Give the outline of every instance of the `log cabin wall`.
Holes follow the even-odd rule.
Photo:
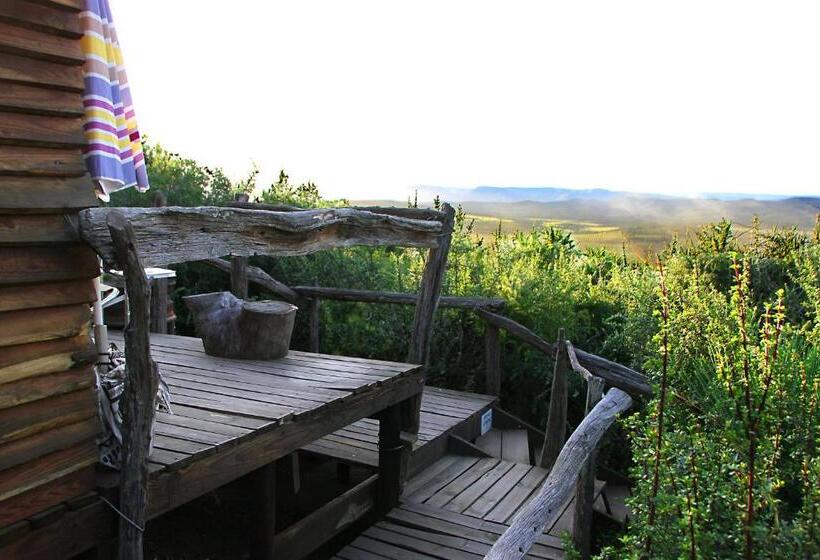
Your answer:
[[[87,246],[79,243],[73,226],[78,209],[96,205],[91,181],[86,173],[81,151],[84,142],[83,129],[81,34],[78,15],[84,0],[0,0],[0,528],[27,523],[61,508],[63,502],[93,491],[98,423],[89,335],[90,304],[95,298],[92,280],[98,273],[96,254]]]

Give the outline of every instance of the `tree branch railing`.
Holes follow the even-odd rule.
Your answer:
[[[601,439],[618,415],[631,407],[632,399],[628,394],[617,388],[612,388],[589,412],[564,445],[553,467],[537,495],[519,511],[508,528],[495,543],[485,557],[486,560],[516,560],[524,558],[536,540],[550,524],[554,522],[562,512],[562,507],[576,489],[579,477],[590,460]]]

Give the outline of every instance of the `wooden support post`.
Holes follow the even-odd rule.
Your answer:
[[[567,353],[563,329],[559,329],[554,368],[548,417],[545,433],[545,439],[538,465],[543,468],[550,469],[555,462],[564,444],[566,436],[567,398],[567,375],[570,368],[569,358]]]
[[[581,555],[582,560],[586,560],[590,557],[594,494],[594,488],[596,473],[596,465],[597,449],[593,448],[581,471],[575,490],[575,506],[573,514],[573,540],[575,547]],[[604,380],[598,377],[591,377],[588,382],[585,412],[585,416],[589,414],[602,398],[604,386]]]
[[[150,332],[164,334],[168,334],[168,288],[169,282],[167,278],[157,278],[152,281],[151,298],[150,323]]]
[[[158,385],[157,367],[150,354],[149,327],[150,286],[139,258],[133,228],[123,215],[117,212],[110,212],[107,221],[117,260],[124,273],[126,289],[128,294],[129,320],[124,332],[126,361],[126,377],[123,397],[120,402],[123,416],[122,437],[122,461],[120,475],[120,510],[126,519],[120,520],[118,555],[120,560],[141,560],[143,556],[143,532],[146,520],[148,493],[148,451],[154,412],[154,406]]]
[[[400,404],[389,407],[379,414],[379,468],[376,501],[376,510],[378,514],[383,515],[398,505],[401,488],[402,476],[401,469],[404,446],[401,439],[401,417]]]
[[[248,257],[233,256],[231,259],[231,271],[230,275],[231,291],[238,299],[247,299],[248,295]]]
[[[251,474],[253,486],[254,512],[252,547],[251,556],[253,560],[272,560],[276,557],[274,548],[276,513],[276,463],[271,463],[258,469]]]
[[[319,353],[320,347],[320,311],[321,299],[317,297],[314,297],[309,300],[309,348],[310,352]]]
[[[430,249],[421,284],[415,311],[407,362],[422,365],[426,367],[428,363],[433,332],[435,312],[439,302],[451,241],[455,215],[455,211],[450,205],[445,203],[442,208],[443,215],[441,237],[438,247]],[[421,393],[416,397],[408,400],[401,411],[405,419],[404,424],[410,433],[418,433],[420,421]]]
[[[485,357],[486,379],[486,393],[490,395],[499,396],[501,387],[501,359],[499,335],[499,328],[486,322],[485,327]]]

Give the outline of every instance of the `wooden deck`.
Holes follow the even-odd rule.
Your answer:
[[[479,433],[481,416],[496,403],[498,397],[443,389],[425,386],[422,398],[420,428],[417,441],[413,445],[410,467],[410,473],[417,473],[444,455],[447,449],[447,437],[452,434],[468,439],[474,439]],[[318,440],[304,447],[304,451],[328,456],[338,460],[376,467],[378,463],[377,439],[378,433],[378,421],[370,419],[363,419]]]
[[[370,416],[417,394],[421,388],[421,371],[416,365],[291,351],[285,358],[270,361],[236,360],[207,356],[198,338],[154,334],[151,338],[152,355],[170,388],[173,414],[158,413],[153,451],[150,457],[150,517],[155,516],[261,467],[349,424]],[[111,333],[111,340],[122,345],[121,333]]]
[[[337,553],[336,558],[347,560],[372,560],[418,558],[423,559],[481,559],[508,526],[518,511],[533,498],[545,480],[549,470],[527,464],[500,459],[448,454],[408,481],[399,507],[391,511],[386,519],[367,529],[346,547]],[[573,498],[561,507],[561,513],[539,538],[527,558],[557,559],[564,557],[561,535],[572,528]],[[596,494],[600,492],[604,483],[596,482]]]

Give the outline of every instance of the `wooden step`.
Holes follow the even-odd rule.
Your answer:
[[[621,524],[625,524],[631,516],[631,512],[626,504],[626,499],[631,496],[630,490],[627,486],[621,485],[608,485],[594,503],[594,510],[611,519]]]
[[[483,435],[476,439],[475,445],[489,454],[494,457],[517,463],[526,464],[530,464],[530,453],[528,435],[526,429],[501,430],[493,428]]]

